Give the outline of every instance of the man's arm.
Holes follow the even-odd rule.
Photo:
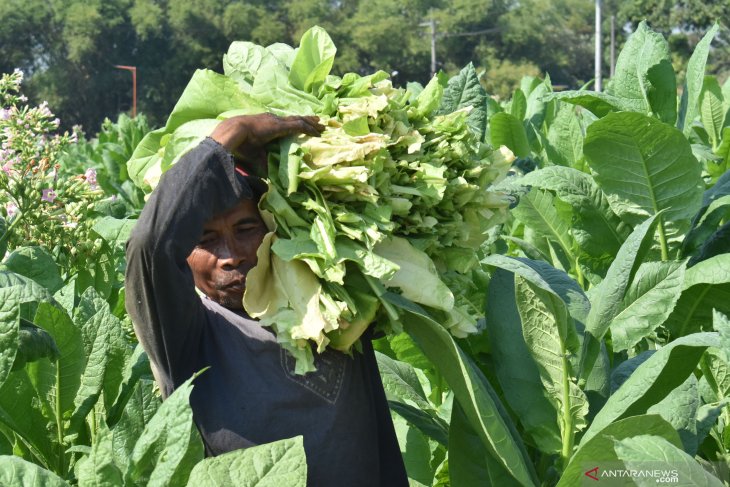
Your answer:
[[[277,138],[299,133],[318,135],[322,128],[315,117],[280,117],[264,115],[234,117],[221,123],[210,137],[185,156],[164,175],[145,207],[127,245],[127,269],[125,281],[126,305],[140,340],[156,369],[156,375],[165,396],[196,371],[194,359],[202,328],[205,324],[205,311],[196,293],[192,274],[186,260],[202,235],[204,224],[215,215],[232,207],[243,197],[251,197],[251,189],[235,175],[234,162],[231,152],[256,164],[265,144]]]
[[[125,280],[126,306],[135,326],[136,334],[156,367],[156,375],[165,396],[195,372],[192,359],[205,321],[205,311],[195,290],[192,274],[186,260],[202,235],[203,225],[215,214],[235,205],[239,198],[250,194],[250,188],[244,187],[234,174],[234,165],[231,155],[215,141],[207,139],[185,156],[165,174],[144,208],[127,244],[127,268]]]

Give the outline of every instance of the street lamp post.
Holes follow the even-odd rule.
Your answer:
[[[132,117],[135,118],[137,113],[137,80],[136,73],[137,75],[137,70],[136,66],[116,65],[113,67],[120,69],[131,71],[132,75],[133,90],[132,111]]]

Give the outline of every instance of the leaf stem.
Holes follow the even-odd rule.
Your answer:
[[[663,219],[661,215],[658,218],[658,228],[657,226],[659,236],[659,240],[661,248],[661,257],[663,262],[669,261],[668,248],[667,241],[665,231]]]
[[[570,365],[564,343],[561,343],[563,378],[563,394],[562,429],[561,433],[562,447],[561,456],[563,471],[567,468],[569,462],[572,455],[574,439],[573,420],[570,404]]]
[[[58,474],[65,477],[65,451],[63,439],[64,437],[64,432],[61,405],[60,362],[60,358],[56,363],[55,386],[56,390],[55,399],[55,412],[57,431],[58,449],[59,447],[58,458]]]
[[[19,214],[14,218],[12,222],[0,238],[0,246],[6,242],[11,234],[11,232],[18,224],[22,219],[24,215],[24,212],[19,212]]]

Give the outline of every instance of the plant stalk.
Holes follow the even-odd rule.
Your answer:
[[[562,443],[561,460],[563,470],[566,469],[572,455],[574,439],[573,420],[570,408],[570,376],[568,371],[570,366],[564,344],[561,344],[563,376],[563,409],[562,414],[563,416],[561,436]]]
[[[4,244],[7,240],[11,234],[11,232],[18,224],[22,219],[24,215],[24,212],[19,212],[18,216],[12,220],[13,221],[0,238],[0,245]]]
[[[662,216],[659,216],[658,229],[659,239],[661,250],[661,257],[663,262],[667,262],[669,259],[668,250],[668,246],[665,231],[664,224]]]
[[[57,360],[56,365],[55,389],[56,387],[55,402],[55,415],[57,428],[58,452],[58,474],[65,477],[65,449],[63,440],[64,436],[63,419],[62,420],[60,385],[60,364]]]

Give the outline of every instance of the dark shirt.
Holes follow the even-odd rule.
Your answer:
[[[204,223],[214,215],[234,206],[241,197],[250,197],[251,191],[244,180],[235,175],[233,159],[224,148],[211,139],[207,139],[166,172],[146,205],[127,245],[126,305],[139,339],[149,356],[164,398],[194,373],[206,367],[211,368],[195,379],[191,402],[195,422],[202,436],[208,456],[303,434],[307,458],[309,486],[407,486],[408,482],[370,340],[366,336],[362,341],[362,353],[354,352],[352,357],[330,349],[315,358],[316,371],[302,376],[294,374],[294,359],[279,346],[272,332],[241,312],[235,312],[197,294],[186,259],[201,237]]]

